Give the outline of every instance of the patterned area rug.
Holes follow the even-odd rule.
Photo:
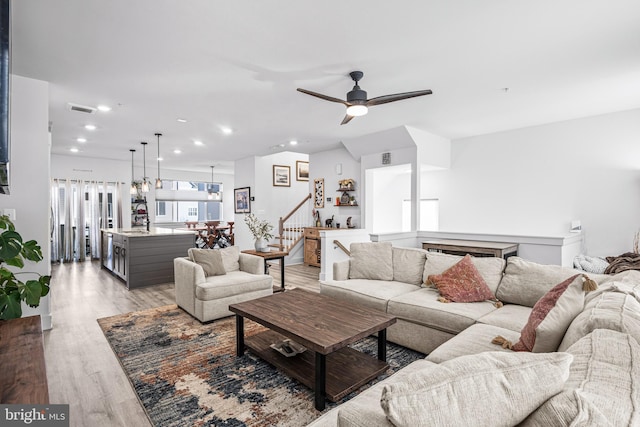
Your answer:
[[[322,414],[314,409],[313,391],[280,373],[270,365],[248,352],[240,358],[235,356],[235,325],[234,316],[204,325],[174,305],[98,319],[98,322],[130,381],[151,422],[156,426],[258,426],[303,427]],[[379,380],[424,355],[390,343],[387,352],[390,369]],[[376,357],[377,347],[375,338],[368,338],[353,346]],[[251,335],[264,330],[262,326],[247,320],[245,324],[245,335]],[[337,405],[329,402],[326,411]],[[353,397],[357,392],[346,397],[343,401]]]

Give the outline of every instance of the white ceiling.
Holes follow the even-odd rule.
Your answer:
[[[343,140],[407,124],[451,139],[640,107],[640,2],[636,0],[467,0],[351,1],[267,0],[260,1],[170,0],[16,0],[12,1],[12,73],[50,82],[50,112],[54,153],[71,155],[70,147],[80,148],[79,156],[130,160],[129,148],[141,149],[140,141],[149,141],[147,161],[155,162],[156,140],[154,133],[162,131],[161,146],[164,168],[210,171],[210,165],[228,169],[235,159],[287,150],[310,153],[335,148]],[[343,99],[353,85],[347,74],[353,70],[365,71],[360,86],[372,96],[432,88],[434,94],[374,107],[366,115],[340,127],[345,107],[297,92],[297,86]],[[67,110],[67,102],[91,106],[112,105],[112,112],[87,115]],[[298,147],[277,147],[292,139],[300,141]],[[99,127],[91,133],[82,128],[89,121]],[[233,135],[223,135],[220,126],[232,127]],[[80,135],[89,140],[82,145],[75,141]],[[205,146],[194,146],[193,139],[203,140]],[[176,121],[178,117],[189,119],[183,124]],[[172,154],[179,147],[183,154]]]

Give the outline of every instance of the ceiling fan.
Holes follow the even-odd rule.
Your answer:
[[[353,89],[347,93],[347,97],[346,101],[333,97],[325,95],[304,89],[298,88],[297,91],[326,100],[343,104],[347,107],[346,114],[340,125],[346,124],[355,117],[367,114],[369,107],[405,99],[432,94],[432,90],[424,90],[409,92],[393,94],[376,97],[371,99],[367,99],[367,92],[361,89],[358,83],[363,77],[364,73],[361,71],[354,71],[348,74],[355,83]]]

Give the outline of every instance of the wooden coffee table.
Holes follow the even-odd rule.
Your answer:
[[[254,353],[286,374],[314,390],[315,394],[315,408],[320,411],[325,408],[325,396],[332,401],[337,401],[382,373],[389,367],[386,361],[386,328],[396,322],[396,318],[383,312],[322,295],[298,289],[288,291],[228,306],[236,316],[237,355],[241,357],[246,346]],[[378,349],[377,359],[347,346],[377,332],[378,334]],[[306,347],[307,351],[292,357],[286,357],[269,346],[281,342],[284,338],[288,338]],[[244,317],[270,328],[270,330],[244,338]]]

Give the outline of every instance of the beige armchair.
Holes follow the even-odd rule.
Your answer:
[[[176,299],[177,305],[202,322],[209,321],[233,315],[228,309],[229,305],[269,295],[273,292],[272,284],[273,280],[271,276],[264,274],[264,266],[262,258],[252,255],[241,253],[238,247],[233,246],[228,248],[220,250],[222,257],[226,274],[211,276],[205,276],[205,272],[202,266],[191,260],[193,257],[178,258],[174,259],[174,272]]]

